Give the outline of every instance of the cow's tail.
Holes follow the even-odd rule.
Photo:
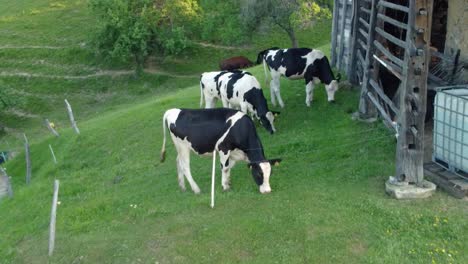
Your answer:
[[[200,80],[200,108],[203,107],[204,95],[203,90],[202,83]]]
[[[165,155],[166,151],[165,147],[166,143],[166,127],[167,121],[166,123],[167,116],[169,111],[166,111],[163,117],[163,121],[162,119],[163,125],[162,123],[163,129],[163,142],[160,157],[160,161],[163,162],[165,161]]]
[[[267,87],[268,85],[269,78],[267,71],[266,59],[264,57],[263,62],[263,64],[265,76],[265,83]]]

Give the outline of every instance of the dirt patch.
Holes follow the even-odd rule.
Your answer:
[[[202,42],[193,42],[196,44],[205,47],[215,48],[219,49],[232,50],[236,50],[247,49],[251,47],[249,46],[241,46],[237,47],[233,46],[227,46],[214,44],[210,43]]]
[[[126,75],[130,75],[134,74],[134,70],[103,70],[92,74],[82,75],[52,75],[35,73],[19,72],[8,72],[4,71],[0,72],[0,76],[5,77],[16,77],[37,78],[63,79],[73,80],[80,79],[86,79],[99,77],[104,76],[116,77]],[[150,74],[161,75],[178,78],[198,78],[198,75],[183,75],[166,72],[153,69],[145,69],[144,72]]]

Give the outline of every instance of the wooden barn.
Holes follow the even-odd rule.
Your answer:
[[[411,185],[417,188],[424,188],[430,183],[424,180],[424,175],[434,182],[452,192],[455,187],[456,196],[463,197],[468,193],[468,178],[458,173],[454,176],[439,176],[447,173],[428,162],[424,151],[432,153],[432,122],[434,97],[439,87],[468,84],[468,18],[465,14],[468,10],[467,0],[335,0],[333,19],[331,62],[333,66],[346,73],[351,83],[360,87],[361,93],[358,112],[354,116],[361,120],[374,120],[379,115],[390,129],[394,130],[397,141],[395,178],[392,179],[396,185]],[[423,166],[426,163],[426,173]],[[462,113],[467,114],[468,109]]]

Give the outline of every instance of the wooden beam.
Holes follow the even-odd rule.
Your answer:
[[[390,107],[393,112],[397,115],[399,114],[399,111],[391,100],[384,92],[383,90],[378,83],[371,79],[369,82],[371,87],[376,91],[380,98]]]
[[[336,53],[337,38],[338,20],[339,0],[334,0],[333,18],[332,23],[332,29],[331,36],[332,40],[331,47],[331,66],[335,67],[336,65],[337,54]]]
[[[368,9],[363,7],[360,7],[360,10],[363,12],[367,13],[369,16],[371,12],[372,11]]]
[[[381,35],[381,36],[395,44],[402,48],[406,48],[406,42],[397,38],[390,34],[386,32],[382,29],[380,27],[376,27],[375,31]]]
[[[387,113],[384,109],[380,104],[376,98],[369,92],[366,93],[370,100],[378,110],[379,111],[381,116],[383,117],[386,122],[390,127],[394,127],[393,120],[389,117]]]
[[[80,134],[80,131],[78,127],[77,126],[76,122],[74,118],[73,112],[71,106],[67,100],[66,98],[65,101],[64,99],[66,105],[70,121],[72,126],[74,130],[77,134]]]
[[[408,13],[409,8],[405,6],[400,5],[381,0],[381,1],[378,2],[379,6],[392,9],[397,10]],[[411,0],[409,1],[414,1],[412,0]]]
[[[379,14],[377,15],[378,19],[383,20],[383,21],[393,25],[402,29],[406,30],[408,29],[408,25],[402,22],[396,20],[392,18],[388,17],[383,14]]]
[[[362,18],[360,16],[359,21],[362,25],[364,25],[369,31],[370,27],[369,24]]]
[[[366,40],[367,44],[366,48],[363,48],[366,52],[364,68],[363,73],[363,78],[360,97],[358,114],[360,118],[364,119],[373,118],[377,115],[377,110],[373,103],[369,101],[369,97],[367,96],[368,90],[368,84],[370,76],[371,60],[371,54],[373,54],[375,49],[373,44],[375,33],[376,13],[377,15],[376,4],[377,0],[372,0],[370,7],[371,8],[370,13],[369,25],[370,29]]]
[[[44,119],[46,120],[44,122],[46,126],[51,133],[57,137],[59,137],[59,133],[55,130],[55,127],[54,129],[48,119]]]
[[[347,15],[347,11],[348,3],[347,5],[348,0],[343,0],[342,12],[340,30],[340,34],[339,51],[337,61],[337,68],[342,71],[344,56],[344,51],[345,35],[346,19]]]
[[[369,34],[367,33],[361,28],[360,30],[359,28],[359,31],[363,37],[364,36],[367,40],[369,38]]]
[[[377,61],[388,70],[395,75],[398,79],[402,80],[402,74],[401,76],[402,69],[396,65],[389,61],[383,58],[380,58],[374,54],[373,57],[376,61]]]
[[[429,47],[431,31],[432,15],[419,14],[419,10],[426,10],[428,14],[432,14],[433,6],[433,0],[410,0],[409,5],[408,28],[406,39],[407,45],[405,51],[405,55],[403,67],[403,79],[401,84],[399,101],[400,107],[400,113],[398,120],[400,131],[397,143],[396,160],[396,177],[410,183],[414,183],[418,185],[422,185],[424,174],[423,170],[424,138],[424,122],[426,110],[428,68],[430,57]],[[414,49],[422,50],[422,54],[414,55]],[[423,33],[419,33],[421,28]]]
[[[376,40],[374,42],[375,47],[388,58],[394,63],[400,67],[404,66],[403,65],[403,61],[395,56],[380,43]]]
[[[357,42],[358,38],[357,30],[359,25],[358,20],[359,18],[360,20],[360,13],[358,8],[360,0],[356,0],[358,1],[353,1],[353,11],[352,22],[351,37],[352,37],[350,45],[350,64],[348,68],[347,66],[347,74],[349,81],[353,84],[358,84],[359,82],[357,74],[357,63],[356,59],[357,53],[359,49],[358,44]]]

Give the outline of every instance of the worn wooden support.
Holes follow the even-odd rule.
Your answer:
[[[394,55],[379,42],[380,41],[375,40],[374,43],[375,47],[383,54],[388,58],[394,63],[402,68],[404,61]]]
[[[46,126],[51,133],[57,137],[59,137],[59,134],[52,125],[47,118],[44,122]]]
[[[332,37],[331,46],[331,60],[330,62],[332,67],[336,67],[337,56],[336,52],[337,40],[338,34],[337,36],[338,28],[339,4],[340,0],[334,0],[333,18],[332,22],[332,26],[331,39]]]
[[[378,19],[383,20],[383,21],[393,25],[402,29],[406,30],[408,29],[408,25],[406,24],[389,17],[383,14],[378,14],[377,17]]]
[[[26,136],[26,134],[23,134],[25,142],[24,144],[25,150],[26,169],[26,184],[29,185],[31,179],[32,169],[30,153],[30,148],[28,140]]]
[[[366,93],[368,94],[366,94],[375,106],[376,107],[380,114],[384,119],[383,119],[389,127],[394,127],[393,121],[385,110],[381,105],[377,99],[369,92]]]
[[[408,13],[409,8],[405,6],[400,5],[392,3],[391,3],[387,1],[379,0],[381,1],[378,1],[379,6],[396,10]],[[409,0],[411,1],[413,0]]]
[[[49,148],[53,158],[54,163],[57,164],[57,160],[52,147],[50,143],[49,145]]]
[[[370,85],[373,89],[384,102],[391,108],[393,112],[397,115],[399,114],[399,110],[388,97],[384,92],[380,85],[375,81],[372,78],[369,82]]]
[[[346,41],[345,37],[346,21],[347,14],[348,0],[342,0],[343,2],[341,19],[340,32],[339,50],[338,54],[337,63],[337,69],[342,70],[344,58],[344,44]]]
[[[13,198],[13,190],[11,182],[11,177],[9,177],[7,173],[1,165],[0,167],[0,173],[3,175],[0,175],[0,177],[3,177],[7,187],[7,193],[9,198]]]
[[[350,82],[354,84],[358,84],[359,80],[357,70],[357,63],[356,59],[358,55],[359,46],[358,45],[358,36],[357,32],[359,24],[359,21],[363,18],[360,18],[359,6],[361,1],[362,0],[355,0],[357,1],[353,1],[353,18],[352,25],[353,23],[351,34],[352,38],[350,50],[351,54],[350,55],[350,64],[348,68],[347,69],[347,75]]]
[[[72,126],[74,130],[77,134],[80,134],[80,132],[77,126],[76,122],[74,118],[73,112],[71,106],[67,100],[66,98],[65,101],[64,99],[66,105],[70,121]]]
[[[358,113],[360,118],[365,119],[374,118],[377,114],[377,110],[367,95],[369,82],[369,78],[371,77],[371,57],[375,50],[375,46],[371,44],[374,42],[375,35],[376,13],[377,15],[376,4],[377,0],[372,0],[370,7],[371,8],[370,15],[369,23],[370,29],[368,35],[367,41],[365,61],[363,75],[363,79],[360,98],[359,107]]]
[[[386,32],[381,28],[377,27],[376,29],[377,33],[378,33],[383,37],[396,45],[397,45],[402,48],[406,48],[406,42],[397,38],[390,34]]]
[[[431,16],[433,7],[433,0],[411,0],[409,5],[408,32],[406,38],[407,46],[405,50],[405,58],[403,68],[404,77],[402,81],[399,101],[400,103],[400,113],[398,121],[400,131],[397,144],[396,159],[396,175],[399,180],[414,183],[419,186],[422,185],[424,176],[423,167],[424,137],[424,122],[426,110],[428,68],[430,57],[430,52],[429,47],[431,31]],[[426,12],[419,13],[419,10],[425,10]],[[415,52],[419,50],[422,52]]]
[[[380,58],[374,54],[373,57],[373,59],[377,61],[388,70],[395,75],[398,79],[402,80],[402,68],[398,66],[383,58]]]
[[[56,215],[58,199],[59,185],[59,180],[55,180],[54,183],[54,190],[52,203],[51,214],[49,232],[49,241],[48,256],[52,256],[54,249],[55,244],[56,224]]]

